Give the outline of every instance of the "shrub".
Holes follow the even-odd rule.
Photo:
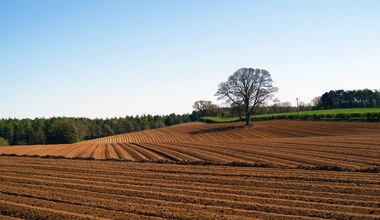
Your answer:
[[[0,138],[0,146],[7,146],[10,144],[8,142],[5,138],[1,137]]]

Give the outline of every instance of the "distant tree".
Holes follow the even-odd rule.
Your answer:
[[[168,116],[165,120],[165,125],[168,126],[174,125],[174,118],[169,116],[169,118]]]
[[[236,106],[240,106],[244,111],[246,115],[246,125],[251,125],[251,115],[255,112],[256,108],[265,104],[267,100],[271,98],[274,92],[275,92],[279,89],[272,85],[273,81],[269,72],[263,69],[241,68],[229,77],[227,81],[220,84],[217,92],[215,95],[220,99],[225,100],[227,104]]]
[[[134,131],[133,124],[129,119],[130,118],[126,118],[119,120],[119,121],[116,126],[116,130],[118,134],[124,133],[128,133]]]
[[[75,123],[75,127],[77,128],[78,134],[80,140],[84,139],[84,138],[88,132],[88,127],[86,125],[84,120],[76,120]]]
[[[13,144],[14,136],[14,128],[13,123],[9,122],[9,124],[8,122],[4,129],[4,136],[5,134],[4,138],[7,139],[10,144]]]
[[[197,112],[198,117],[211,116],[218,116],[220,110],[219,106],[218,106],[214,104],[210,101],[202,100],[198,100],[200,101],[196,101],[193,106],[195,112]]]
[[[79,141],[78,131],[77,130],[73,121],[66,119],[64,120],[58,120],[52,123],[52,124],[49,130],[49,134],[48,139],[49,143],[56,144],[69,144],[74,143]]]
[[[320,99],[320,104],[319,102],[318,108],[322,109],[345,108],[369,108],[380,107],[380,92],[377,90],[364,89],[362,90],[332,90],[323,94]]]
[[[287,101],[285,102],[280,103],[280,105],[282,108],[284,112],[291,112],[292,108],[292,106],[291,102]]]
[[[10,144],[8,142],[5,138],[1,137],[0,138],[0,146],[7,146]]]
[[[313,98],[310,103],[311,106],[317,108],[319,108],[321,105],[321,98],[322,97],[318,96],[314,98]]]
[[[34,143],[37,144],[45,144],[46,142],[46,136],[44,131],[42,130],[38,130],[34,135]]]
[[[202,100],[198,100],[200,101],[196,101],[193,106],[194,110],[199,112],[207,110],[212,104],[212,102],[210,101]]]

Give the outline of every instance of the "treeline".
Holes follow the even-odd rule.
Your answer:
[[[43,118],[29,119],[0,119],[0,145],[22,145],[45,144],[55,144],[74,143],[83,140],[88,140],[113,135],[163,127],[182,123],[192,121],[192,116],[188,114],[181,115],[172,114],[164,116],[158,115],[129,116],[122,118],[99,119],[77,118],[56,117],[47,119]]]
[[[242,109],[235,107],[220,107],[214,104],[210,101],[201,100],[195,102],[193,106],[194,110],[191,115],[192,119],[197,120],[203,117],[217,117],[222,118],[241,117],[241,118],[245,117],[245,113]],[[267,114],[283,113],[287,113],[301,111],[307,111],[312,110],[316,107],[310,104],[306,104],[301,101],[298,107],[294,106],[289,102],[280,102],[278,101],[273,104],[268,106],[261,106],[256,108],[254,115]]]
[[[375,90],[366,89],[362,90],[332,90],[323,94],[317,102],[315,108],[318,109],[325,109],[348,108],[375,108],[380,107],[380,90]]]

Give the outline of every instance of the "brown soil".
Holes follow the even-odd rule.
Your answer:
[[[68,145],[22,146],[0,147],[0,170],[0,219],[268,219],[380,219],[380,123],[279,121],[258,122],[253,127],[244,127],[241,123],[227,124],[213,124],[191,123],[159,129],[114,136]],[[80,160],[66,159],[75,158]]]
[[[97,218],[118,219],[159,219],[163,218],[200,219],[250,219],[254,218],[267,219],[307,219],[322,218],[345,219],[380,219],[380,175],[371,173],[363,173],[290,169],[214,166],[205,166],[183,165],[103,161],[66,160],[20,157],[0,157],[0,215],[26,219],[93,219]]]

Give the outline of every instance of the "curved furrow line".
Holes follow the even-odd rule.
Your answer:
[[[184,151],[179,151],[178,148],[168,146],[168,144],[164,142],[160,142],[162,143],[149,143],[150,147],[151,146],[156,147],[160,149],[168,152],[172,154],[177,156],[178,158],[182,158],[182,160],[189,161],[204,161],[204,160],[198,157],[192,156],[192,155],[188,153],[184,153]],[[144,144],[148,144],[148,143],[144,143]]]
[[[132,160],[130,161],[136,160],[133,157],[118,144],[116,144],[112,143],[111,145],[115,151],[118,157],[119,158],[123,160]]]
[[[75,157],[84,158],[91,158],[91,157],[93,153],[96,149],[96,146],[98,145],[91,144],[87,144],[86,147],[87,148],[83,150],[83,151],[76,155],[78,156]]]
[[[317,155],[309,152],[305,150],[295,149],[291,149],[284,147],[261,145],[259,148],[255,145],[248,149],[254,150],[253,151],[252,153],[256,154],[258,150],[259,151],[264,151],[268,153],[273,153],[273,155],[277,154],[278,152],[282,152],[284,156],[285,155],[298,156],[296,157],[300,159],[303,158],[311,158],[308,160],[313,161],[318,161],[317,163],[333,164],[344,167],[352,167],[357,169],[363,167],[363,162],[361,161],[356,161],[355,163],[355,159],[351,160],[343,158],[329,156],[325,156],[322,152]],[[224,149],[231,152],[236,151],[243,151],[248,154],[247,148],[243,148],[238,145],[236,147],[232,148],[230,146],[214,145],[212,146],[215,147],[222,148]],[[340,161],[348,162],[350,163],[343,163]]]
[[[162,141],[163,137],[164,138],[161,134],[162,134],[159,130],[155,129],[151,129],[150,131],[149,129],[149,136],[153,137],[151,138],[153,139],[149,141],[151,142],[157,142]]]
[[[272,143],[276,143],[280,145],[295,145],[306,148],[311,148],[309,147],[317,148],[321,148],[329,150],[335,149],[339,149],[339,151],[346,154],[351,155],[351,151],[355,151],[358,155],[366,156],[367,151],[368,152],[375,153],[375,155],[367,155],[374,158],[378,158],[380,149],[380,146],[372,149],[371,148],[367,146],[359,147],[352,144],[351,146],[351,144],[347,146],[339,144],[334,144],[334,142],[325,142],[327,143],[323,145],[321,141],[311,141],[308,139],[304,139],[306,140],[295,140],[291,142],[287,141],[277,140]]]
[[[261,164],[265,165],[266,164],[275,167],[289,167],[293,166],[294,167],[298,166],[299,163],[292,163],[288,161],[285,162],[285,163],[278,160],[268,159],[268,157],[264,157],[259,155],[248,154],[244,152],[240,152],[235,150],[229,150],[231,151],[225,150],[222,151],[218,150],[210,150],[209,146],[205,145],[206,148],[208,152],[213,152],[218,154],[227,156],[235,158],[239,158],[234,160],[235,162],[239,161],[244,162],[248,164]],[[166,142],[166,146],[170,147],[179,151],[188,152],[186,153],[190,154],[194,151],[193,148],[199,149],[198,148],[202,149],[206,149],[204,148],[199,145],[189,144],[191,145],[182,144],[184,143],[173,145],[175,144],[167,143]]]
[[[95,152],[96,152],[98,147],[99,147],[100,144],[96,144],[94,148],[93,149],[93,150],[90,155],[90,158],[94,158],[95,160]]]
[[[169,160],[163,156],[152,151],[146,149],[142,147],[135,143],[129,143],[129,147],[133,148],[136,151],[143,155],[150,160],[155,161],[162,161]]]
[[[305,164],[321,166],[328,165],[332,165],[330,164],[337,165],[343,167],[347,167],[355,169],[358,169],[362,167],[357,165],[350,163],[352,164],[343,163],[339,161],[326,159],[322,158],[318,156],[317,155],[318,159],[310,153],[311,157],[308,157],[307,155],[291,151],[290,152],[286,150],[272,148],[270,147],[265,147],[263,146],[259,148],[251,148],[246,150],[241,149],[240,151],[247,153],[254,154],[258,154],[270,157],[278,158],[286,160],[298,162],[300,164]],[[225,147],[224,145],[223,150],[231,152],[237,151],[237,149],[231,150],[231,148],[229,147]],[[220,146],[216,147],[218,148],[223,148]],[[195,145],[196,148],[199,145]],[[215,151],[216,148],[212,150]]]
[[[107,144],[106,147],[106,158],[109,159],[114,159],[119,160],[122,158],[120,158],[118,153],[116,151],[113,145],[111,144]]]
[[[189,147],[183,148],[177,146],[181,146],[180,144],[176,144],[168,142],[166,142],[167,146],[173,147],[173,149],[176,148],[175,150],[176,150],[181,153],[189,155],[200,159],[206,162],[212,162],[216,163],[225,164],[233,162],[235,158],[230,157],[221,155],[222,154],[217,154],[210,151],[199,149]]]
[[[355,155],[356,156],[349,155],[345,155],[340,152],[334,152],[319,151],[315,150],[313,151],[309,149],[302,149],[296,148],[292,149],[288,149],[284,146],[280,146],[282,147],[276,147],[276,150],[283,152],[286,152],[291,151],[292,153],[308,157],[316,157],[321,159],[324,161],[341,161],[348,164],[353,165],[357,167],[365,167],[369,165],[373,166],[377,164],[380,164],[380,157],[376,160],[367,157]]]
[[[127,143],[120,143],[119,146],[131,156],[133,161],[149,161],[150,159],[146,156],[138,151],[136,151],[132,146],[131,148],[131,144]]]
[[[226,163],[231,162],[243,161],[249,164],[254,163],[254,161],[246,160],[241,160],[242,157],[239,154],[239,152],[233,150],[227,151],[225,150],[221,151],[220,149],[214,148],[208,148],[205,150],[203,150],[205,146],[200,145],[199,142],[197,144],[193,144],[185,142],[175,144],[178,146],[185,147],[187,152],[191,152],[195,150],[198,151],[203,152],[201,153],[207,155],[211,154],[215,155],[219,155],[219,157],[224,157],[221,155],[232,155],[227,157],[230,158]],[[282,166],[294,168],[298,166],[301,163],[294,161],[290,160],[286,158],[279,158],[274,155],[266,154],[259,154],[255,152],[252,156],[254,157],[252,158],[258,158],[257,161],[261,161],[263,162],[267,161],[271,162],[268,164],[275,166]],[[242,151],[242,153],[252,153],[252,151]]]
[[[330,146],[315,144],[309,143],[311,144],[306,144],[298,142],[272,142],[267,145],[268,146],[289,149],[309,151],[312,152],[324,153],[327,155],[331,154],[333,155],[335,154],[340,156],[342,155],[346,157],[356,158],[375,159],[379,159],[380,157],[379,150],[373,151],[369,150],[365,152],[355,148],[344,148],[339,150],[338,151],[339,147],[330,145]],[[253,144],[241,142],[240,144],[245,146],[249,146]],[[254,145],[260,145],[262,146],[263,144],[254,142]],[[369,151],[372,154],[368,154]],[[379,154],[378,158],[376,153],[377,154]]]
[[[184,159],[180,157],[179,157],[171,152],[162,148],[159,148],[155,147],[148,143],[134,143],[135,145],[145,149],[145,150],[154,152],[155,153],[160,155],[166,159],[164,160],[174,161],[178,162],[179,161],[183,161]]]

